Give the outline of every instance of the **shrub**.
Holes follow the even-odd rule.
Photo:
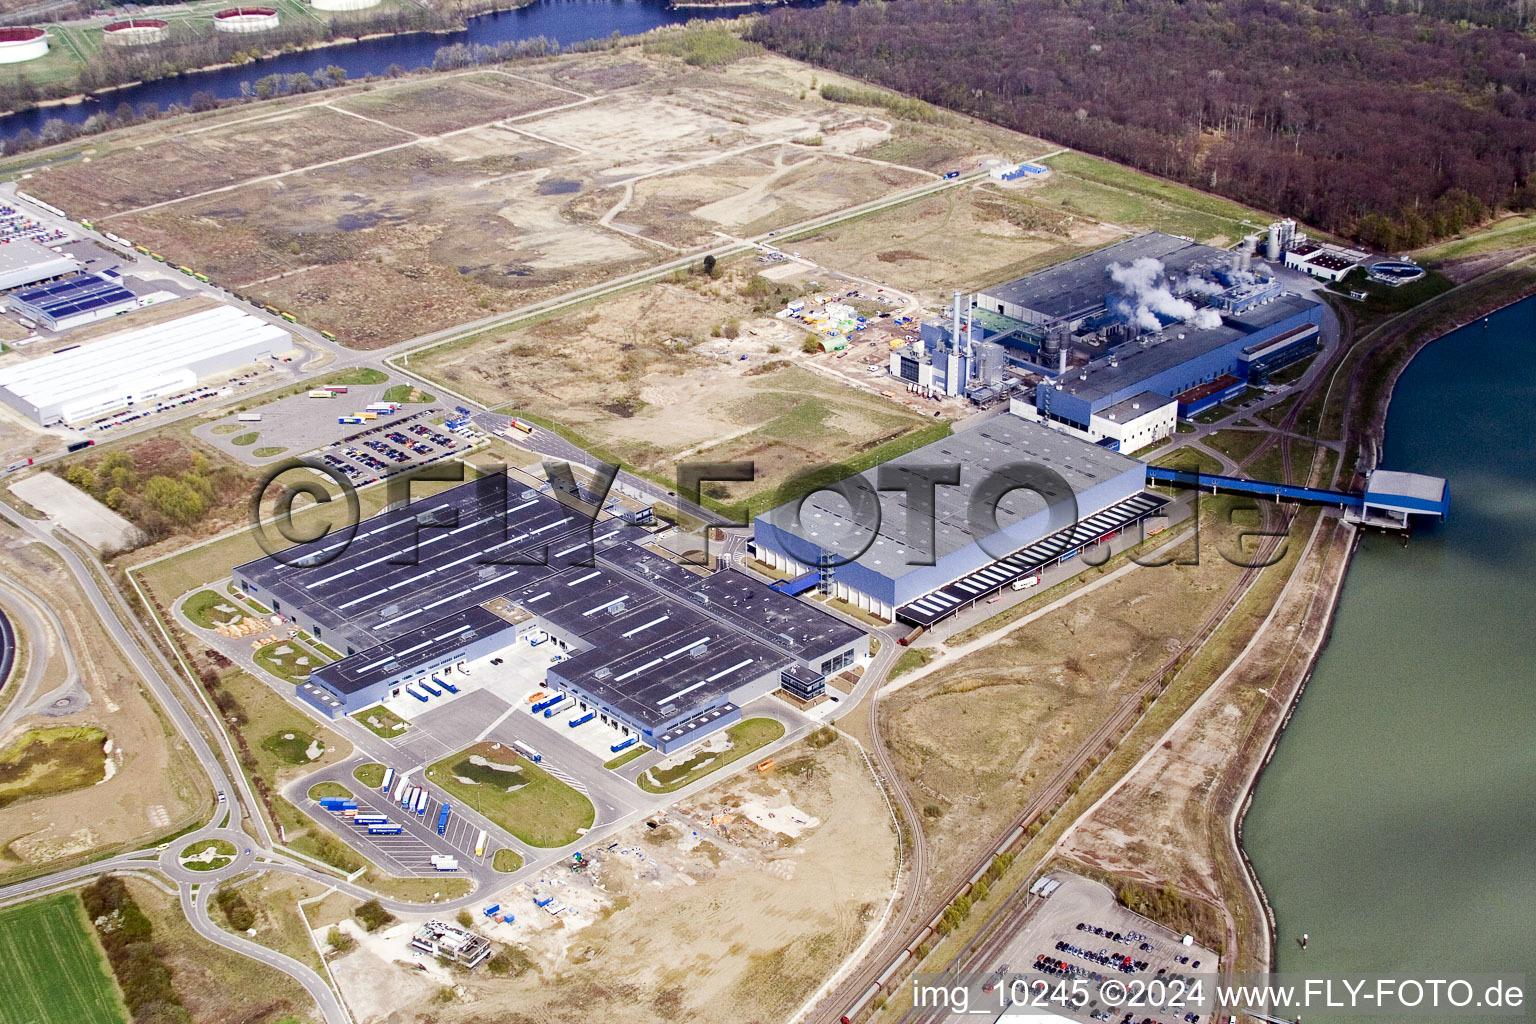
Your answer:
[[[354,916],[370,933],[395,921],[395,916],[381,906],[376,898],[359,905],[354,912]]]

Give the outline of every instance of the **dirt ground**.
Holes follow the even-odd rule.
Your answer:
[[[362,1024],[382,1020],[394,1009],[409,1019],[447,1022],[672,1021],[690,1019],[742,1021],[786,1019],[879,919],[889,896],[896,855],[888,811],[853,744],[842,738],[824,749],[794,748],[769,775],[731,780],[671,810],[654,831],[641,824],[587,854],[591,866],[577,875],[560,866],[531,886],[501,894],[499,901],[516,923],[495,925],[477,914],[476,928],[526,958],[527,970],[498,979],[483,967],[469,976],[425,963],[417,970],[405,945],[408,927],[332,964]],[[533,906],[534,893],[550,894],[565,911],[557,917]],[[438,994],[451,985],[453,994],[440,1003]]]
[[[0,820],[0,873],[131,844],[187,823],[208,796],[198,793],[196,766],[185,759],[180,745],[170,743],[162,721],[135,674],[100,630],[68,573],[49,551],[31,543],[21,547],[7,528],[0,546],[0,572],[37,593],[48,595],[68,635],[91,703],[81,711],[61,717],[28,716],[13,728],[12,735],[35,726],[93,726],[106,731],[113,744],[111,777],[88,789],[14,804]],[[56,636],[26,639],[29,652],[36,654],[40,642],[47,642],[48,666],[40,692],[63,685],[67,674]]]
[[[801,65],[772,56],[749,57],[721,70],[699,70],[633,47],[611,53],[576,55],[496,69],[346,87],[317,100],[130,129],[103,138],[82,161],[38,170],[27,188],[74,214],[102,219],[115,231],[244,294],[293,313],[356,348],[378,347],[604,279],[719,240],[715,232],[754,234],[871,199],[925,180],[930,173],[874,155],[903,127],[882,113],[823,101]],[[921,130],[941,133],[969,160],[990,152],[1037,153],[1040,142],[952,117]]]
[[[1223,852],[1227,846],[1226,822],[1235,799],[1241,799],[1241,783],[1263,746],[1252,741],[1256,733],[1271,726],[1310,661],[1311,648],[1330,614],[1327,594],[1316,596],[1319,580],[1330,586],[1348,549],[1342,536],[1330,542],[1326,530],[1316,552],[1297,571],[1297,582],[1277,611],[1272,629],[1221,685],[1207,692],[1116,791],[1065,836],[1058,847],[1059,853],[1098,869],[1122,875],[1155,888],[1169,883],[1184,893],[1219,907],[1231,897],[1231,876],[1223,874]],[[1249,755],[1234,762],[1232,751],[1246,751]]]
[[[803,470],[845,458],[925,425],[924,418],[873,392],[853,389],[800,367],[805,331],[791,323],[752,312],[753,299],[741,295],[745,272],[731,272],[714,281],[699,274],[653,285],[562,317],[464,346],[440,349],[412,359],[412,366],[483,402],[558,421],[614,455],[646,471],[672,476],[678,460],[691,457],[713,460],[752,459],[756,464],[756,483],[726,486],[721,496],[739,498],[774,485]],[[736,339],[712,336],[735,321]]]
[[[410,134],[319,105],[266,112],[253,118],[248,110],[228,119],[219,130],[203,130],[204,122],[196,129],[166,136],[136,135],[132,144],[122,145],[109,138],[90,159],[59,165],[29,179],[26,190],[77,216],[91,217],[114,213],[382,147],[408,141]]]
[[[432,79],[395,88],[384,88],[343,98],[332,104],[335,108],[368,117],[416,134],[433,135],[582,99],[583,94],[539,83],[525,76],[493,71]]]
[[[936,858],[935,884],[1003,830],[1033,795],[1129,694],[1196,630],[1218,604],[1241,572],[1215,552],[1223,531],[1209,514],[1203,525],[1200,564],[1142,568],[1082,596],[1070,604],[940,668],[887,698],[882,716],[886,738],[904,775],[918,792],[925,833]],[[1193,555],[1192,543],[1181,554]]]
[[[936,306],[947,302],[953,289],[975,290],[1052,265],[1124,237],[1124,230],[1033,205],[1014,192],[1005,192],[987,184],[951,191],[872,216],[841,224],[795,241],[794,248],[820,263],[916,294],[925,304]],[[966,238],[966,245],[956,246],[955,238]]]

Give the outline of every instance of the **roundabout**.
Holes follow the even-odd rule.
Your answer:
[[[226,829],[209,829],[174,844],[159,854],[158,866],[167,877],[178,883],[199,883],[212,882],[248,870],[256,861],[256,846],[251,838],[238,831]]]

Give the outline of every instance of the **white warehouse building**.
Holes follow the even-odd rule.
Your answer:
[[[147,327],[112,335],[85,346],[66,350],[0,370],[0,399],[44,426],[74,423],[192,387],[201,378],[288,350],[293,344],[288,332],[230,306],[221,307]]]
[[[82,270],[83,266],[80,262],[29,239],[19,238],[0,244],[0,291],[6,291],[61,277]]]

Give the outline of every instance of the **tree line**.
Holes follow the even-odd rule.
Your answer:
[[[133,1024],[190,1024],[191,1018],[174,987],[172,972],[154,940],[152,924],[136,903],[123,880],[115,875],[105,875],[80,892],[87,915],[92,921],[132,1017]]]
[[[892,2],[777,9],[748,27],[747,37],[779,52],[901,91],[938,106],[978,117],[1299,219],[1387,250],[1415,246],[1482,220],[1492,209],[1536,207],[1531,175],[1536,142],[1536,41],[1517,30],[1527,24],[1524,5],[1483,0],[1364,1],[1207,0],[1174,4],[1159,0],[899,0]]]

